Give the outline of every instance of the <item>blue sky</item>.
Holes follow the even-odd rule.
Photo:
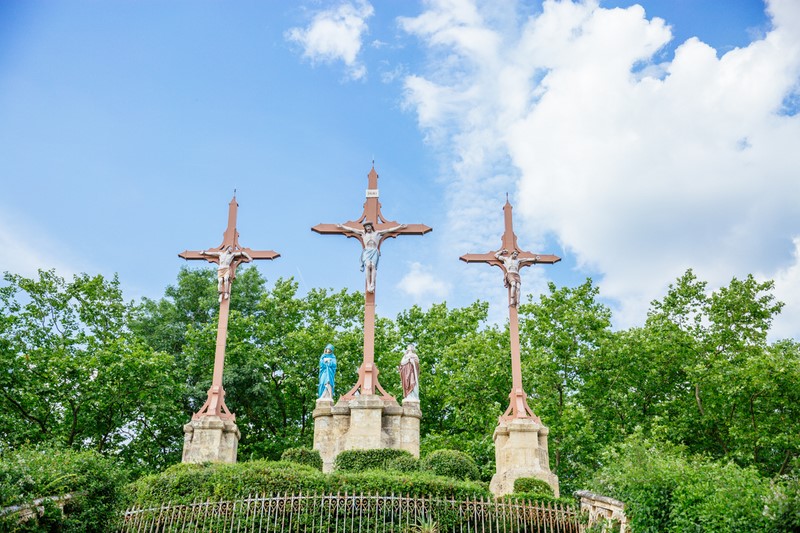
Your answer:
[[[351,220],[360,215],[367,175],[374,159],[385,216],[400,222],[429,224],[434,232],[386,242],[378,277],[377,312],[388,317],[415,303],[465,305],[479,298],[491,301],[493,318],[502,319],[504,294],[500,271],[457,261],[462,253],[487,251],[498,247],[506,191],[515,205],[515,227],[522,249],[563,256],[561,264],[524,269],[523,290],[535,296],[551,281],[572,286],[591,275],[622,328],[643,322],[649,302],[689,266],[714,287],[750,273],[777,281],[777,295],[788,304],[774,334],[800,338],[800,150],[800,121],[797,110],[800,75],[800,4],[793,0],[675,0],[576,2],[433,0],[429,1],[251,2],[132,1],[7,1],[0,4],[0,217],[0,269],[30,275],[38,268],[54,268],[65,277],[77,272],[119,274],[128,298],[159,297],[183,264],[179,251],[217,246],[225,226],[228,202],[237,188],[241,244],[256,249],[275,249],[283,257],[257,266],[269,280],[293,275],[304,291],[312,287],[363,288],[355,240],[311,233],[313,224]]]

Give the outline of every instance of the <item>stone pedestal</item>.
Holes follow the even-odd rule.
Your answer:
[[[193,420],[184,426],[184,446],[182,462],[187,463],[218,462],[233,463],[237,462],[237,455],[238,443],[241,435],[235,422],[231,420],[224,420],[217,416],[205,416],[197,420]]]
[[[534,419],[514,419],[509,421],[501,421],[495,430],[493,437],[496,455],[496,473],[491,480],[490,487],[491,492],[496,496],[513,493],[514,480],[524,477],[534,477],[545,481],[552,487],[555,496],[559,498],[559,484],[557,476],[550,472],[547,437],[550,430]]]
[[[416,457],[419,457],[421,413],[418,402],[405,402],[402,406],[393,399],[385,399],[376,395],[363,395],[350,400],[340,400],[335,405],[331,399],[319,399],[313,412],[314,424],[314,449],[319,451],[323,461],[323,472],[332,472],[336,455],[343,451],[353,449],[378,449],[389,448],[406,450]]]

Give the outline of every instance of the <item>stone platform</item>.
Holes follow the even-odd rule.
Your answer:
[[[191,421],[184,426],[184,445],[182,462],[187,463],[217,462],[236,463],[237,457],[238,444],[241,435],[235,422],[229,419],[222,419],[218,416],[204,416],[199,419]]]
[[[494,432],[493,438],[495,446],[496,460],[496,473],[491,480],[490,489],[495,496],[499,496],[512,493],[515,479],[525,477],[532,477],[540,479],[548,483],[553,489],[555,497],[559,497],[559,484],[557,476],[551,472],[549,466],[548,437],[549,429],[536,420],[528,418],[520,418],[500,422]]]
[[[314,448],[320,452],[323,462],[323,472],[329,472],[333,470],[335,458],[342,451],[353,449],[381,449],[388,448],[405,450],[419,458],[421,413],[419,402],[405,401],[402,406],[392,397],[385,398],[377,395],[363,395],[350,400],[340,399],[335,405],[331,399],[319,399],[313,412],[314,424]]]

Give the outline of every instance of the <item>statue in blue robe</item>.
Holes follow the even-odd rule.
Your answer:
[[[328,344],[325,348],[323,353],[320,358],[319,367],[318,399],[333,399],[335,387],[336,358],[334,352],[334,345]]]

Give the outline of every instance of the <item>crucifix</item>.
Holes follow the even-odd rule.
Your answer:
[[[187,260],[203,260],[218,264],[218,286],[220,310],[218,321],[213,377],[207,400],[198,412],[193,415],[192,419],[197,420],[205,416],[217,416],[222,419],[235,420],[235,415],[229,411],[224,400],[225,393],[222,382],[230,302],[231,285],[235,278],[237,265],[255,260],[271,260],[280,256],[274,251],[257,251],[241,247],[238,242],[239,235],[236,226],[238,204],[235,195],[229,205],[228,225],[223,235],[223,240],[219,247],[200,251],[185,251],[177,255]]]
[[[483,254],[465,254],[459,258],[468,263],[475,263],[480,262],[499,267],[504,272],[504,282],[508,290],[509,306],[510,338],[512,366],[512,389],[509,396],[511,403],[499,420],[508,420],[520,418],[531,418],[541,423],[540,419],[533,412],[527,403],[527,396],[522,387],[518,315],[517,308],[519,301],[521,289],[520,268],[538,263],[553,264],[562,259],[556,255],[542,255],[520,250],[517,244],[517,238],[513,231],[512,212],[512,207],[507,198],[504,210],[505,231],[502,237],[502,245],[500,249]]]
[[[373,167],[368,175],[368,186],[362,215],[358,219],[340,224],[319,224],[311,228],[315,232],[322,234],[338,234],[360,240],[362,245],[361,263],[365,276],[364,345],[363,361],[359,371],[358,383],[348,392],[340,398],[348,400],[353,399],[360,388],[360,395],[374,395],[378,390],[383,398],[393,399],[381,386],[378,380],[378,369],[374,362],[375,291],[378,262],[380,257],[380,248],[384,240],[402,235],[424,235],[433,229],[423,224],[400,224],[385,219],[382,214],[378,188],[378,175]]]

